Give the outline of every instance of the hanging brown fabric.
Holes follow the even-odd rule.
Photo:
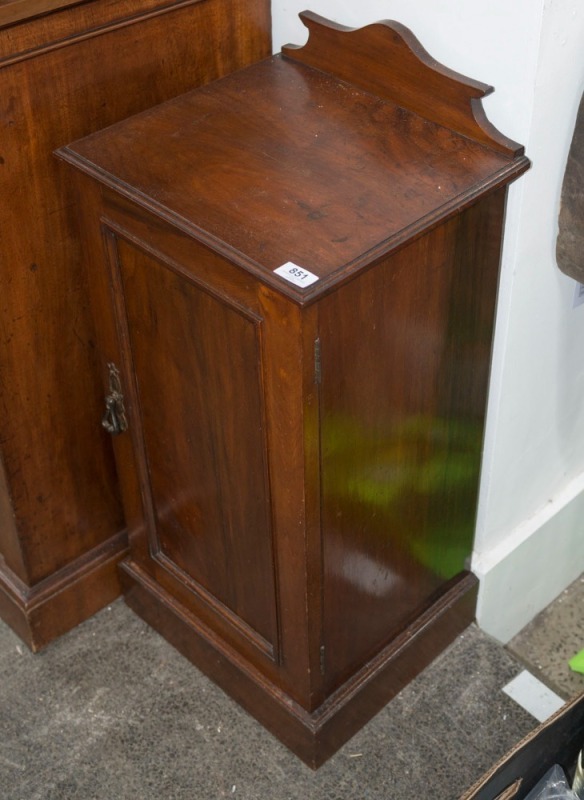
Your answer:
[[[556,253],[558,267],[570,277],[584,284],[584,96],[581,101],[572,142],[568,157],[562,190],[559,218],[559,232],[557,240]]]

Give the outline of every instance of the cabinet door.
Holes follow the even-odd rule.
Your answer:
[[[117,299],[117,323],[124,352],[124,383],[130,392],[130,421],[141,486],[143,508],[142,533],[134,533],[134,542],[148,536],[147,569],[173,594],[224,636],[246,639],[268,656],[275,657],[276,633],[275,587],[262,381],[261,319],[187,277],[177,269],[153,258],[134,245],[118,239],[114,270]]]

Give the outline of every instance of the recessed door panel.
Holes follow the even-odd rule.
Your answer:
[[[225,620],[274,647],[276,639],[275,582],[270,519],[266,436],[264,422],[261,359],[261,320],[191,281],[123,240],[118,242],[118,270],[124,298],[124,326],[136,389],[141,443],[137,461],[142,464],[145,508],[152,556],[190,585],[199,602],[206,599]]]

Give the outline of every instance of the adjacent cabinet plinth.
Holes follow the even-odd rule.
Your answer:
[[[130,557],[122,564],[127,602],[313,767],[318,766],[473,620],[477,579],[469,573],[506,188],[529,165],[520,147],[495,131],[478,111],[487,88],[438,66],[404,27],[386,22],[351,32],[306,13],[310,41],[60,150],[61,157],[75,166],[106,393],[109,363],[119,367],[128,430],[114,439],[130,541]],[[286,263],[300,285],[274,271]]]

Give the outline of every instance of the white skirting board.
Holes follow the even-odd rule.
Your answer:
[[[584,475],[566,487],[566,491],[506,538],[503,544],[493,550],[473,555],[472,568],[480,581],[476,621],[483,630],[505,644],[524,627],[568,586],[584,572]]]

